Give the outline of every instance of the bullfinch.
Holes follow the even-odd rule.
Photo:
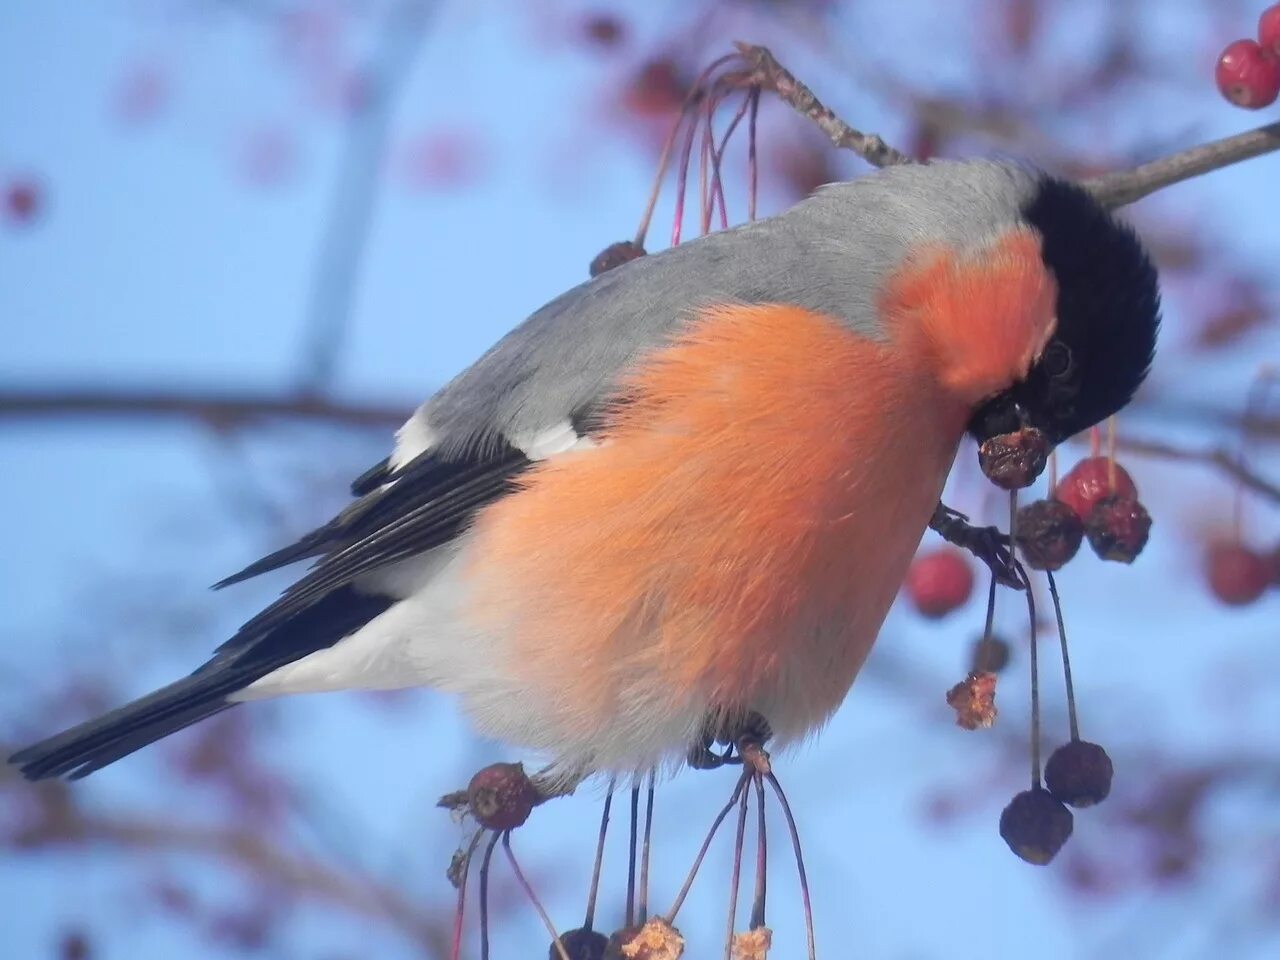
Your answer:
[[[554,776],[571,783],[597,772],[623,776],[676,767],[734,724],[762,717],[778,746],[793,743],[820,728],[843,701],[871,648],[939,498],[961,441],[1032,426],[1055,444],[1118,411],[1130,400],[1152,363],[1159,318],[1156,271],[1135,235],[1077,185],[1013,163],[981,161],[899,166],[822,189],[786,212],[627,262],[563,294],[538,310],[419,408],[399,432],[391,455],[353,482],[354,501],[331,521],[223,581],[221,587],[312,557],[312,567],[192,674],[125,706],[20,751],[11,758],[27,777],[84,776],[158,739],[246,701],[300,692],[427,686],[454,694],[479,732],[543,754]]]

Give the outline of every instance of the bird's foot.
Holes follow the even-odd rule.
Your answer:
[[[1019,590],[1025,589],[1025,581],[1013,552],[1013,546],[1009,536],[993,526],[978,527],[970,523],[967,516],[939,502],[928,526],[950,543],[967,551],[987,566],[997,581],[1003,585]]]
[[[715,769],[728,764],[747,764],[763,775],[771,771],[769,755],[764,749],[764,745],[772,736],[771,727],[761,714],[751,711],[735,719],[727,721],[721,718],[714,718],[708,721],[707,730],[700,743],[690,750],[686,760],[693,769]],[[713,750],[713,743],[724,747],[723,753]]]

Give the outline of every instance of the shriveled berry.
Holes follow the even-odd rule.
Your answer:
[[[660,917],[654,917],[642,926],[627,927],[614,933],[609,939],[605,955],[606,960],[679,960],[684,951],[684,939],[677,930]]]
[[[964,729],[971,730],[990,728],[994,723],[998,713],[995,703],[997,678],[995,674],[990,672],[973,672],[964,680],[951,687],[946,696],[946,702],[956,711],[956,724]]]
[[[986,672],[998,674],[1008,666],[1012,653],[1010,644],[1004,639],[998,636],[993,635],[986,638],[980,638],[974,642],[971,652],[970,667],[970,672],[977,673]]]
[[[1100,559],[1130,563],[1140,554],[1147,542],[1152,522],[1149,513],[1136,499],[1120,495],[1112,495],[1101,500],[1094,507],[1086,524],[1086,533],[1091,546]]]
[[[1015,431],[990,437],[980,445],[978,453],[980,466],[985,476],[998,487],[1008,490],[1025,488],[1035,481],[1045,468],[1050,447],[1047,437],[1040,431],[1032,427],[1024,427]]]
[[[645,256],[646,252],[643,247],[633,241],[627,240],[614,243],[607,247],[593,259],[589,267],[590,276],[594,278],[599,275],[632,260]]]
[[[1028,863],[1045,866],[1051,861],[1070,837],[1073,827],[1073,815],[1068,808],[1041,786],[1017,794],[1003,810],[1000,819],[1000,834],[1013,852]]]
[[[1240,544],[1229,542],[1221,542],[1210,545],[1206,559],[1206,572],[1211,591],[1223,603],[1234,606],[1241,606],[1253,603],[1262,596],[1271,581],[1272,570],[1267,558]]]
[[[1246,109],[1259,109],[1271,105],[1280,93],[1280,61],[1273,55],[1268,55],[1260,44],[1254,40],[1242,39],[1229,44],[1223,51],[1216,66],[1215,77],[1219,90],[1229,102]]]
[[[1280,59],[1280,2],[1265,9],[1260,16],[1258,26],[1258,41],[1264,52],[1271,58]]]
[[[1074,740],[1055,750],[1049,758],[1044,771],[1045,786],[1053,796],[1067,805],[1079,808],[1086,807],[1099,803],[1109,795],[1114,771],[1112,762],[1104,748],[1095,743],[1079,740]]]
[[[607,937],[597,931],[584,928],[578,928],[561,934],[559,940],[570,960],[603,960],[609,942]],[[549,950],[549,960],[563,960],[556,944],[552,943]]]
[[[1047,499],[1031,502],[1019,510],[1016,522],[1016,541],[1026,564],[1034,569],[1056,571],[1076,555],[1084,537],[1084,523],[1071,507],[1057,500]]]
[[[1106,457],[1091,457],[1080,461],[1061,479],[1053,493],[1054,498],[1070,507],[1082,521],[1087,521],[1095,505],[1106,496],[1117,494],[1137,499],[1137,489],[1131,477],[1123,467]]]
[[[524,771],[523,765],[518,763],[494,763],[480,770],[472,778],[467,789],[467,797],[470,811],[480,825],[489,829],[501,831],[518,827],[526,821],[538,799],[536,788]]]
[[[971,596],[974,584],[974,575],[966,556],[958,550],[948,547],[921,554],[910,564],[904,585],[911,602],[918,612],[931,619],[938,619],[963,606]]]

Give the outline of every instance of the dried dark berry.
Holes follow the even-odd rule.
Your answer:
[[[1000,819],[999,832],[1012,851],[1024,861],[1037,865],[1045,865],[1050,862],[1070,837],[1073,827],[1073,816],[1068,808],[1042,787],[1018,793],[1004,809]]]
[[[1024,488],[1032,484],[1045,468],[1050,447],[1047,437],[1040,431],[1032,427],[1024,427],[1012,432],[991,437],[980,445],[978,454],[980,466],[983,472],[996,486],[1009,490]]]
[[[1152,521],[1148,512],[1136,499],[1120,495],[1112,495],[1101,500],[1094,506],[1086,525],[1086,532],[1090,545],[1101,559],[1131,563],[1143,549],[1148,539]]]
[[[1057,500],[1036,500],[1019,509],[1016,522],[1016,541],[1026,564],[1033,569],[1056,571],[1076,555],[1084,537],[1084,524],[1071,507]]]
[[[519,763],[494,763],[480,770],[472,778],[466,791],[470,811],[480,825],[489,829],[501,831],[512,829],[524,824],[538,800],[537,791]]]
[[[1046,788],[1055,798],[1073,807],[1082,808],[1099,803],[1107,797],[1111,789],[1113,774],[1113,764],[1105,749],[1096,743],[1074,740],[1056,749],[1048,759],[1044,774]]]
[[[597,931],[584,928],[578,928],[561,934],[559,940],[570,960],[603,960],[609,942],[607,937]],[[549,960],[563,960],[556,944],[552,943],[549,950]]]
[[[643,247],[633,241],[628,240],[614,243],[607,247],[592,260],[589,269],[590,277],[595,277],[630,261],[645,256],[646,252]]]
[[[980,638],[974,642],[972,650],[969,669],[971,673],[979,673],[986,672],[999,674],[1009,664],[1012,652],[1010,644],[1000,636],[993,636],[986,638]]]

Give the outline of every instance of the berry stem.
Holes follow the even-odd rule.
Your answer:
[[[617,778],[611,778],[603,805],[595,857],[585,913],[583,928],[589,931],[593,929],[599,886],[612,801]]]
[[[1040,698],[1038,668],[1038,642],[1034,591],[1030,578],[1020,564],[1019,568],[1025,587],[1029,618],[1030,660],[1031,728],[1031,771],[1032,789],[1038,789],[1041,785],[1040,724]],[[1016,539],[1017,491],[1010,491],[1010,516],[1009,527],[1011,540]]]
[[[655,177],[651,186],[650,193],[635,236],[636,245],[643,248],[646,237],[659,196],[668,171],[673,147],[682,125],[687,119],[683,112],[673,124],[664,143],[660,156]]]
[[[1071,742],[1078,741],[1079,737],[1076,702],[1063,613],[1055,579],[1051,571],[1046,571],[1050,593],[1054,608],[1062,656]]]
[[[476,848],[484,832],[483,829],[478,829],[472,838],[464,856],[458,882],[458,893],[450,955],[450,960],[459,960],[461,953],[461,946],[465,913],[466,892],[470,865]]]
[[[630,818],[629,841],[628,873],[625,912],[625,927],[634,926],[635,917],[638,833],[639,788],[638,782],[630,790]]]
[[[1101,429],[1096,425],[1090,428],[1090,449],[1091,457],[1096,458],[1100,456],[1101,452]]]
[[[489,887],[488,882],[492,856],[499,839],[499,833],[493,833],[485,851],[482,861],[479,880],[479,914],[481,947],[480,954],[481,960],[490,960],[488,895]]]
[[[641,925],[648,920],[648,905],[649,873],[655,790],[655,773],[651,769],[648,778],[640,869],[638,921]]]
[[[667,924],[673,926],[677,915],[690,890],[707,852],[718,830],[734,806],[738,803],[740,794],[747,786],[751,771],[744,769],[731,796],[715,818],[701,846],[688,875],[672,906],[664,917]]]
[[[1049,457],[1048,472],[1048,484],[1049,496],[1052,497],[1054,492],[1058,486],[1058,465],[1057,448],[1055,447],[1050,453]]]
[[[1116,459],[1117,447],[1117,418],[1114,414],[1107,419],[1108,486],[1111,493],[1116,492],[1117,472],[1117,463]]]
[[[754,896],[749,929],[754,930],[766,925],[767,865],[767,835],[764,786],[763,777],[757,772],[753,778],[756,790],[757,802],[757,858]]]
[[[518,882],[552,938],[553,945],[561,960],[571,960],[560,938],[555,926],[520,867],[510,844],[510,830],[501,833],[502,844],[506,855]]]
[[[736,921],[736,910],[740,884],[743,848],[750,793],[745,788],[741,793],[739,805],[733,864],[731,872],[726,934],[724,960],[732,960],[732,952],[734,929]],[[753,772],[752,776],[759,776]]]
[[[816,942],[814,929],[811,897],[799,834],[792,810],[785,793],[775,774],[769,771],[765,776],[778,799],[789,831],[797,866],[806,931],[807,945],[807,960],[816,960]]]

